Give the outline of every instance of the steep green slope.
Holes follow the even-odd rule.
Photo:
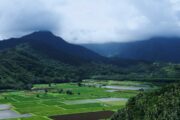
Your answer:
[[[145,93],[141,93],[134,97],[129,100],[125,108],[120,110],[113,116],[111,120],[179,120],[180,118],[180,84],[179,83],[175,84],[169,85],[153,92]]]
[[[78,65],[83,63],[92,62],[92,61],[97,62],[106,60],[106,58],[101,56],[96,53],[81,46],[73,44],[71,44],[67,42],[61,38],[56,36],[50,32],[46,31],[41,31],[39,32],[35,32],[31,34],[24,36],[20,38],[16,38],[0,41],[0,51],[3,50],[10,49],[8,48],[13,48],[20,44],[27,43],[34,49],[44,54],[48,55],[48,57],[61,61],[68,64]]]
[[[71,76],[75,79],[75,76],[72,76],[73,70],[75,69],[71,67],[73,66],[67,65],[49,58],[42,54],[32,49],[26,44],[22,44],[14,48],[1,52],[0,53],[0,80],[0,87],[3,88],[8,88],[15,87],[19,88],[18,84],[19,85],[29,84],[41,82],[49,82],[53,79],[59,79],[63,80],[67,79],[71,80],[71,78],[67,78],[66,79],[66,74],[68,74],[68,77],[72,77]],[[15,86],[13,85],[16,84]]]
[[[120,72],[120,67],[111,64],[107,64],[96,62],[83,63],[80,65],[76,65],[68,64],[62,61],[49,57],[49,55],[41,52],[41,51],[35,49],[27,43],[22,44],[16,46],[16,47],[4,50],[6,51],[0,51],[0,89],[15,88],[16,89],[23,88],[21,89],[27,88],[27,89],[31,87],[31,84],[36,83],[49,83],[54,82],[58,83],[61,82],[80,81],[83,79],[92,77],[94,75],[111,75],[116,74]]]
[[[179,80],[180,76],[180,64],[158,63],[121,59],[110,59],[101,56],[83,47],[65,42],[62,38],[55,36],[49,32],[36,32],[29,35],[19,38],[11,39],[3,41],[0,41],[0,89],[8,89],[12,88],[19,89],[30,88],[32,84],[37,83],[65,82],[76,81],[80,81],[87,78],[100,79],[128,80],[165,81]]]
[[[25,89],[23,88],[29,89],[33,83],[50,83],[54,82],[58,83],[61,82],[80,81],[87,78],[100,79],[128,80],[136,80],[157,81],[167,81],[178,80],[180,77],[180,65],[176,64],[164,64],[156,63],[150,64],[142,63],[126,66],[122,66],[111,64],[96,62],[83,63],[80,65],[74,65],[65,63],[62,61],[49,57],[49,55],[37,50],[32,47],[27,43],[25,43],[16,46],[16,47],[8,49],[0,52],[0,89],[9,89],[7,88],[20,89],[18,88]]]

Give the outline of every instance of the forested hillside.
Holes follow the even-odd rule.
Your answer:
[[[177,81],[180,77],[180,65],[178,64],[151,62],[124,59],[114,58],[110,59],[110,58],[103,57],[83,47],[76,45],[70,44],[66,42],[62,39],[53,35],[52,33],[48,32],[36,32],[29,35],[25,36],[21,38],[16,38],[3,41],[0,42],[0,89],[27,89],[31,88],[32,84],[37,83],[48,83],[57,82],[55,83],[63,82],[82,81],[80,80],[89,78],[98,79],[103,79],[107,80],[111,79],[116,80],[131,80],[154,81]]]
[[[73,65],[54,59],[50,58],[49,56],[31,48],[28,44],[23,44],[19,45],[14,48],[3,51],[0,52],[0,59],[0,87],[1,89],[6,88],[17,88],[30,87],[28,86],[34,83],[41,83],[62,82],[79,81],[85,78],[87,78],[93,75],[107,74],[118,73],[119,69],[119,68],[114,67],[114,65],[99,63],[85,63],[81,65]],[[16,83],[16,86],[13,85]]]
[[[97,54],[83,47],[77,45],[69,44],[59,37],[54,36],[51,32],[36,32],[29,35],[25,36],[21,38],[15,38],[7,40],[1,41],[0,44],[0,89],[27,89],[31,88],[32,84],[37,83],[65,82],[80,81],[85,78],[89,78],[94,75],[99,75],[104,74],[108,75],[117,73],[121,70],[116,65],[112,65],[108,59]]]
[[[179,120],[180,118],[180,83],[174,83],[174,84],[164,87],[159,90],[153,91],[154,92],[141,93],[134,97],[129,100],[125,108],[118,111],[111,119],[112,120]]]

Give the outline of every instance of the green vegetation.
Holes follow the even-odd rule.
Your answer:
[[[127,66],[125,67],[111,64],[99,63],[89,63],[78,65],[79,66],[64,63],[53,59],[51,59],[47,56],[36,51],[26,44],[22,44],[15,48],[0,52],[0,89],[31,89],[32,84],[43,83],[60,83],[65,82],[80,81],[83,79],[90,78],[100,80],[104,79],[107,80],[111,79],[116,80],[128,80],[132,80],[151,81],[174,81],[179,79],[180,75],[180,64],[164,64],[166,63],[160,64],[161,63],[146,64],[144,63],[132,66]]]
[[[126,80],[147,81],[166,82],[179,80],[180,76],[180,64],[163,63],[155,62],[151,62],[136,60],[128,60],[113,58],[106,58],[99,55],[83,47],[76,45],[70,44],[66,42],[61,38],[55,36],[49,32],[36,32],[29,35],[25,36],[21,38],[11,39],[0,42],[0,89],[31,89],[33,84],[43,84],[71,82],[79,82],[84,79],[109,80],[109,79],[118,80]]]
[[[175,83],[171,85],[167,85],[167,86],[155,91],[151,92],[143,93],[139,93],[137,96],[130,99],[129,100],[125,108],[122,109],[117,112],[112,118],[112,120],[179,120],[180,116],[180,83]]]
[[[163,119],[171,120],[179,117],[179,108],[180,104],[179,101],[180,95],[179,84],[168,86],[160,90],[153,92],[145,93],[151,88],[156,89],[157,87],[153,83],[167,83],[179,81],[180,77],[180,64],[172,63],[153,62],[137,60],[130,60],[115,58],[107,58],[99,55],[83,47],[67,43],[63,39],[56,36],[49,32],[36,32],[21,38],[10,39],[0,42],[0,88],[1,92],[0,97],[0,104],[8,104],[12,105],[14,110],[22,114],[27,113],[31,113],[33,117],[18,119],[19,120],[48,120],[48,117],[53,115],[77,113],[109,110],[114,111],[120,108],[124,108],[113,116],[113,120],[119,119],[130,120],[146,120]],[[124,106],[128,98],[131,98],[125,109]],[[138,96],[134,97],[133,96],[138,94]]]
[[[55,84],[51,84],[51,86],[48,85],[50,84],[44,84],[34,85],[32,90],[30,92],[29,90],[23,91],[2,92],[0,95],[0,104],[10,104],[13,106],[13,110],[14,110],[22,114],[31,113],[32,117],[28,118],[14,119],[12,120],[46,120],[50,119],[47,117],[54,115],[58,115],[76,113],[90,112],[95,111],[99,111],[110,110],[115,111],[120,108],[124,107],[126,103],[127,102],[123,100],[113,101],[99,101],[92,103],[91,104],[92,100],[94,100],[102,98],[126,98],[128,99],[138,94],[141,91],[135,90],[126,90],[114,92],[107,92],[107,89],[103,88],[95,87],[91,86],[87,86],[83,85],[88,82],[86,81],[82,83],[82,86],[79,86],[78,83],[69,83]],[[119,84],[123,85],[124,86],[127,84],[136,85],[135,81],[131,83],[129,82],[122,82],[124,83],[119,82]],[[79,100],[82,101],[86,101],[83,103],[76,103],[74,102]],[[73,94],[68,94],[67,91],[71,91],[72,93]],[[67,104],[69,100],[71,104]],[[116,83],[112,81],[111,81],[111,83]],[[90,100],[90,103],[87,101]],[[118,82],[116,82],[117,84],[118,85]],[[144,84],[143,82],[142,85]]]

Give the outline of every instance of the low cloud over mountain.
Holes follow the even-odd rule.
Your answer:
[[[62,37],[70,42],[77,43],[89,43],[96,42],[94,43],[111,42],[116,41],[121,42],[149,38],[156,36],[179,36],[180,26],[180,0],[152,0],[148,1],[142,0],[80,0],[12,0],[7,0],[5,1],[0,1],[0,38],[3,39],[11,37],[20,36],[34,31],[43,30],[49,30]]]

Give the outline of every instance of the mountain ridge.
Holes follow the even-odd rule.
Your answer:
[[[107,80],[111,79],[116,80],[131,80],[132,78],[136,80],[161,80],[165,78],[165,81],[173,81],[178,79],[180,75],[178,71],[180,66],[175,64],[166,64],[156,63],[144,61],[124,59],[114,58],[107,58],[100,55],[86,48],[76,45],[70,44],[63,40],[62,38],[54,36],[53,34],[44,32],[36,32],[19,38],[15,38],[3,41],[0,41],[0,89],[30,89],[32,84],[43,83],[50,83],[73,82],[79,82],[84,79],[94,79]]]
[[[96,52],[104,56],[109,57],[116,57],[129,59],[140,60],[154,61],[165,62],[180,62],[180,38],[176,37],[167,38],[165,37],[156,37],[146,40],[132,42],[122,43],[114,43],[96,44],[83,44],[83,46]]]
[[[57,83],[62,82],[71,82],[80,81],[83,79],[92,77],[94,75],[109,74],[118,73],[120,69],[115,66],[110,64],[108,58],[103,57],[92,51],[78,45],[69,44],[61,38],[56,36],[49,32],[37,32],[24,36],[20,38],[14,38],[2,41],[0,41],[0,83],[0,89],[30,89],[32,84],[41,83],[49,83],[53,82]]]
[[[63,60],[63,62],[67,62],[68,59],[72,58],[77,59],[76,61],[86,62],[97,61],[95,62],[102,60],[106,58],[90,50],[79,45],[70,44],[63,39],[59,37],[53,35],[51,32],[47,31],[41,31],[39,32],[35,32],[31,34],[24,36],[20,38],[14,38],[2,41],[0,41],[0,50],[4,50],[10,48],[12,48],[18,45],[23,43],[27,43],[31,44],[32,47],[42,52],[42,53],[49,54],[50,57],[56,58],[60,60]]]

